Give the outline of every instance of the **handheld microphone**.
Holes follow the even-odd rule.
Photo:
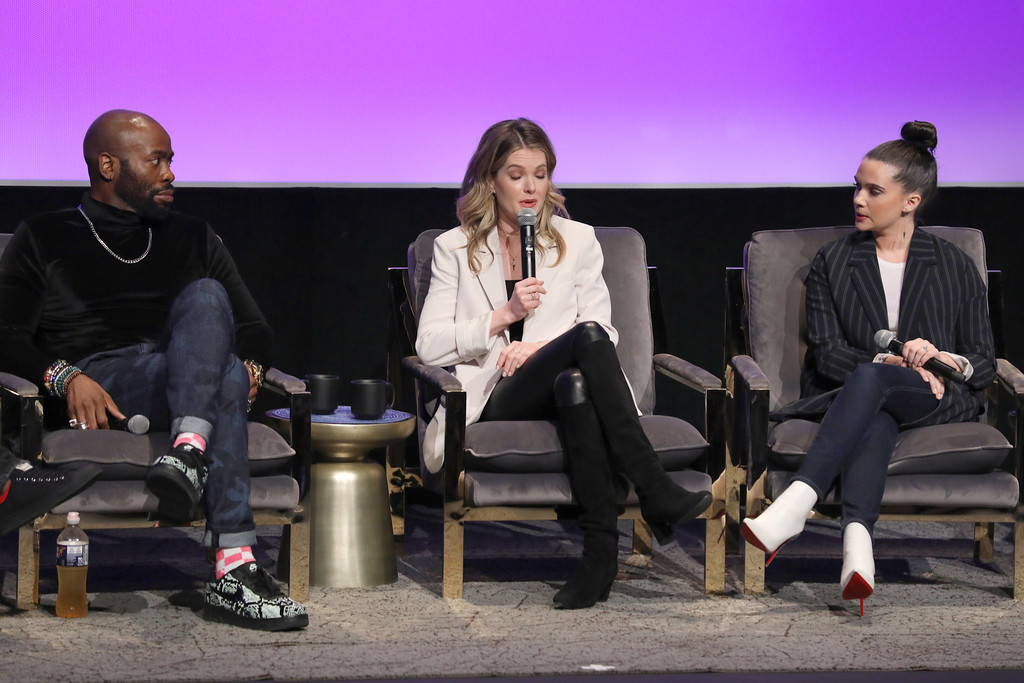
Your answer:
[[[535,227],[538,219],[535,211],[529,208],[524,208],[519,211],[517,217],[521,233],[521,250],[523,279],[536,277],[535,252]]]
[[[948,380],[958,381],[962,383],[966,381],[966,376],[957,369],[934,357],[924,362],[923,367],[931,372]],[[888,330],[878,330],[874,336],[874,341],[878,347],[897,355],[902,355],[904,343],[896,339],[895,334]]]
[[[109,428],[113,430],[119,430],[138,435],[146,434],[150,428],[150,420],[144,415],[138,414],[123,420],[118,418],[111,417],[108,421]]]

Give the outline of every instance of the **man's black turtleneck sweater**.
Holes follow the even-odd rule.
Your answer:
[[[205,222],[173,211],[158,221],[146,221],[137,214],[97,202],[86,192],[81,205],[104,242],[121,257],[132,261],[144,252],[148,241],[147,228],[153,228],[153,242],[149,254],[137,264],[123,264],[104,250],[77,208],[42,214],[24,221],[18,228],[0,258],[0,369],[40,384],[47,367],[60,358],[73,363],[92,354],[145,342],[158,343],[173,301],[186,285],[200,278],[214,278],[224,286],[230,298],[236,324],[236,355],[267,366],[273,342],[272,332],[241,279],[224,245]]]

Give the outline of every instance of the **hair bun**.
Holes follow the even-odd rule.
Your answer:
[[[901,138],[915,147],[923,151],[933,153],[937,145],[937,132],[936,128],[932,123],[923,121],[912,121],[904,124],[901,130]]]

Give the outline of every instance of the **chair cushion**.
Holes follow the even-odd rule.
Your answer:
[[[100,479],[111,480],[144,480],[147,469],[159,456],[167,452],[170,436],[168,432],[152,432],[142,436],[114,430],[79,430],[64,429],[49,432],[43,436],[42,459],[46,465],[59,468],[85,462],[102,465],[104,472]],[[250,472],[257,475],[279,471],[296,453],[282,436],[270,427],[260,423],[248,422]]]
[[[154,513],[157,509],[157,498],[145,487],[145,481],[98,481],[79,494],[61,503],[51,510],[56,514],[64,514],[70,511],[102,513]],[[250,495],[250,505],[253,510],[292,510],[299,504],[299,490],[297,481],[286,474],[277,476],[255,477],[251,480]]]
[[[973,508],[1011,510],[1019,503],[1020,492],[1016,477],[1008,472],[998,470],[980,474],[907,474],[887,477],[882,502],[884,514],[886,507],[923,508],[925,512],[933,508],[935,512],[951,509]],[[794,476],[793,472],[774,471],[766,474],[765,491],[768,498],[774,498],[787,488]],[[839,504],[842,496],[837,486],[825,496],[824,504]]]
[[[889,476],[912,474],[976,474],[989,472],[1000,465],[1010,453],[1012,446],[998,430],[986,424],[972,422],[936,425],[902,431],[887,470]],[[817,422],[795,419],[775,425],[769,432],[768,443],[772,464],[786,470],[794,470],[798,468],[820,426]]]
[[[465,493],[464,502],[471,507],[485,507],[509,505],[519,506],[575,505],[567,475],[559,473],[516,474],[488,472],[467,472],[465,478]],[[710,491],[712,482],[708,474],[692,470],[669,472],[670,477],[679,485],[691,491]],[[634,490],[622,477],[616,477],[616,489],[619,502],[628,505],[639,504]]]
[[[564,473],[566,467],[556,421],[491,421],[468,425],[466,432],[466,454],[464,463],[466,471],[517,473]],[[708,444],[697,429],[684,420],[669,416],[652,415],[640,417],[641,424],[664,468],[670,472],[687,468],[705,452]]]

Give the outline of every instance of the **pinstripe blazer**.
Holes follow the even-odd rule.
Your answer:
[[[973,420],[980,412],[984,401],[983,392],[995,377],[996,368],[994,348],[985,287],[974,263],[957,247],[920,229],[913,232],[901,295],[897,338],[907,341],[918,337],[929,340],[936,348],[966,356],[975,370],[966,385],[950,382],[936,412],[914,426]],[[873,340],[876,331],[888,328],[886,305],[872,233],[857,232],[823,246],[814,258],[806,282],[806,304],[808,347],[802,376],[801,397],[819,396],[838,388],[860,363],[871,362],[878,351]]]

